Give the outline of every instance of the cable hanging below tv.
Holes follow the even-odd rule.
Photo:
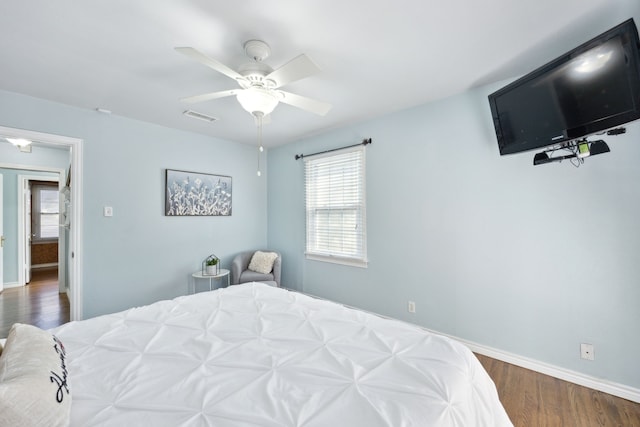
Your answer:
[[[493,93],[488,97],[501,156],[542,148],[546,149],[534,157],[534,165],[571,159],[582,162],[585,157],[611,151],[603,140],[588,141],[587,137],[599,133],[614,135],[626,132],[621,126],[640,118],[640,40],[633,18],[607,31]],[[569,154],[557,155],[560,150],[566,150]]]
[[[582,139],[571,141],[552,147],[542,152],[538,153],[534,156],[533,164],[536,165],[554,162],[560,162],[569,159],[575,167],[583,163],[585,158],[594,155],[610,152],[610,149],[604,140],[589,141],[585,138]],[[606,135],[617,135],[626,133],[626,128],[622,127],[607,131]],[[570,154],[556,155],[560,150],[568,151]]]

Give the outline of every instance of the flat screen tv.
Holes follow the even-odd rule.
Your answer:
[[[640,118],[640,42],[633,18],[598,36],[488,96],[501,156],[565,143],[614,128]]]

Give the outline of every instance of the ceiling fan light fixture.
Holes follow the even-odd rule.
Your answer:
[[[246,111],[253,115],[257,113],[262,113],[263,117],[269,114],[275,109],[279,101],[277,95],[272,91],[259,87],[252,87],[242,91],[237,94],[237,100]]]

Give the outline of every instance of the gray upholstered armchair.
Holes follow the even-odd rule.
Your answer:
[[[277,257],[274,262],[272,270],[269,274],[264,274],[247,269],[253,256],[256,251],[252,250],[239,253],[233,260],[231,267],[231,284],[234,285],[253,281],[265,283],[269,285],[278,287],[280,286],[281,270],[281,254],[275,251],[261,250],[263,252],[273,252],[277,254]]]

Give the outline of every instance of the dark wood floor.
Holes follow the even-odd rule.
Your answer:
[[[545,375],[481,355],[476,355],[495,383],[502,403],[515,427],[555,426],[579,427],[608,426],[640,427],[640,403],[636,403]]]
[[[59,294],[57,268],[49,268],[45,269],[34,269],[32,273],[32,279],[28,286],[4,289],[0,294],[0,338],[6,338],[12,323],[23,323],[35,325],[43,329],[53,328],[69,321],[70,308],[67,294]]]

